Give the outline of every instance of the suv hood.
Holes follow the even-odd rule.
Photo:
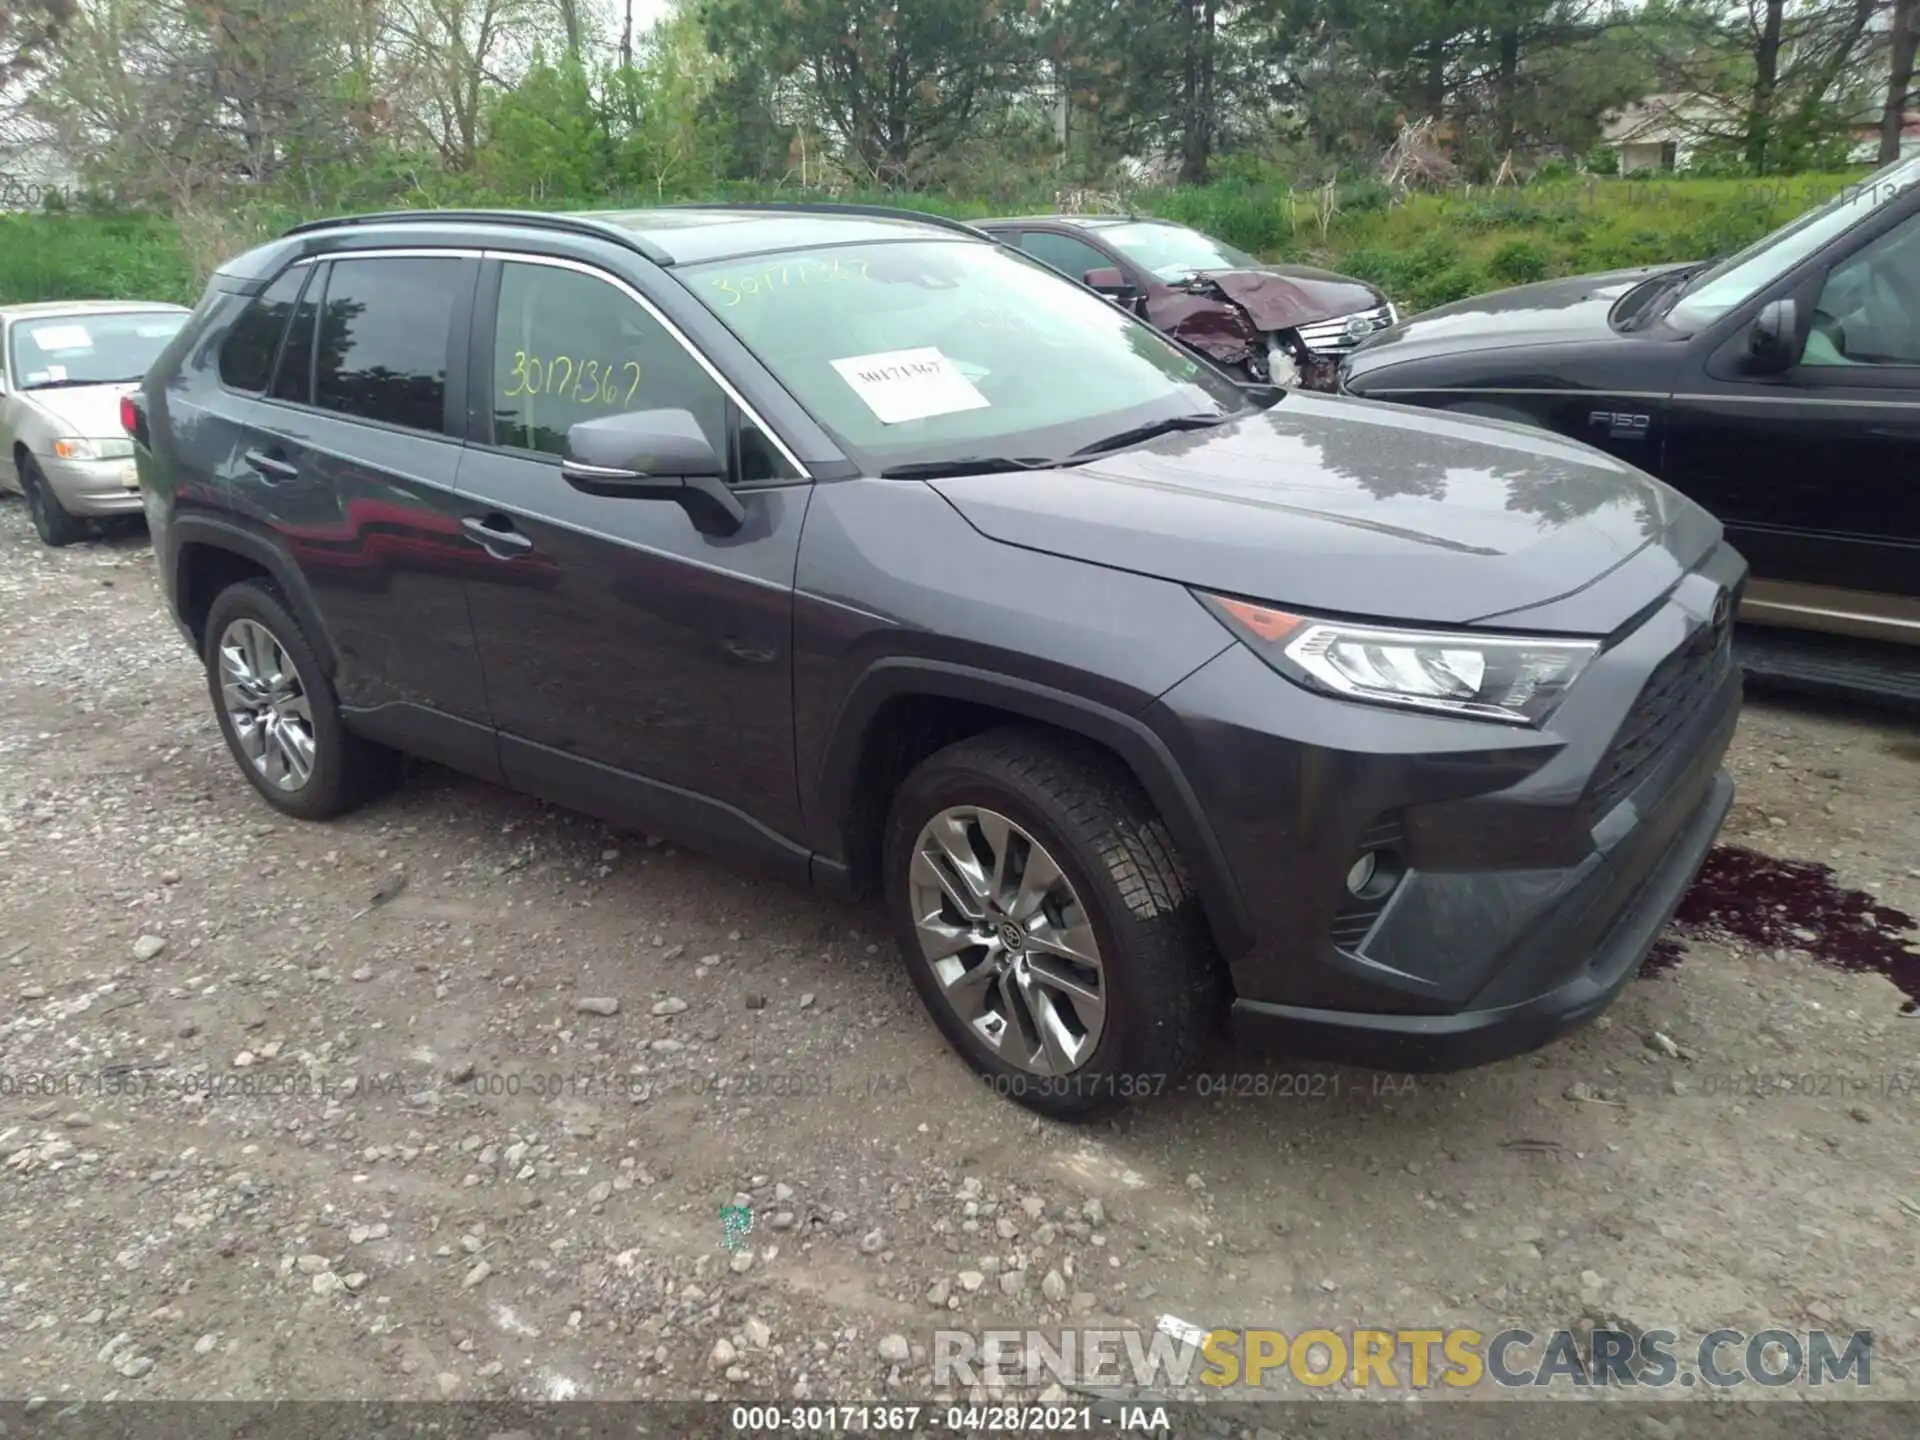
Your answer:
[[[124,438],[119,419],[119,400],[122,395],[136,388],[136,382],[23,391],[22,398],[47,415],[62,428],[62,433],[81,438],[108,439]]]
[[[1271,409],[1209,430],[1171,434],[1109,457],[1066,468],[947,478],[931,482],[980,532],[1000,542],[1310,611],[1358,617],[1449,624],[1488,621],[1593,588],[1587,604],[1556,607],[1554,629],[1609,634],[1658,598],[1719,541],[1719,526],[1697,507],[1651,477],[1596,450],[1533,428],[1295,391]]]
[[[1679,266],[1652,266],[1548,281],[1506,289],[1437,307],[1401,321],[1396,328],[1368,338],[1348,357],[1349,378],[1409,360],[1532,345],[1590,342],[1615,338],[1607,317],[1617,300],[1642,281]]]

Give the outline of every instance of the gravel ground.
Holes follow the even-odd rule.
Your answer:
[[[1750,938],[1694,925],[1599,1023],[1544,1053],[1470,1074],[1414,1080],[1222,1052],[1226,1094],[1184,1091],[1091,1130],[1039,1122],[974,1082],[925,1020],[872,911],[839,905],[435,769],[418,770],[394,799],[331,826],[282,821],[240,780],[219,741],[198,667],[167,620],[143,535],[45,552],[12,501],[0,506],[0,1397],[527,1398],[925,1396],[934,1327],[1109,1325],[1388,1325],[1872,1328],[1876,1395],[1908,1396],[1920,1347],[1919,1021],[1872,959],[1898,920],[1851,917],[1818,876],[1788,870],[1748,913],[1768,856],[1831,866],[1839,886],[1920,913],[1920,732],[1910,720],[1774,700],[1750,702],[1733,755],[1741,796],[1725,836],[1719,918]],[[752,1214],[750,1236],[726,1235],[731,1206]]]

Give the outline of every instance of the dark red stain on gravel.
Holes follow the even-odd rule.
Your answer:
[[[1862,892],[1837,885],[1831,867],[1812,862],[1778,859],[1741,846],[1715,847],[1673,917],[1678,936],[1663,936],[1640,967],[1642,976],[1660,974],[1681,962],[1688,933],[1723,935],[1757,947],[1801,949],[1839,970],[1886,975],[1907,997],[1906,1013],[1920,1012],[1920,954],[1908,946],[1901,933],[1915,929],[1915,918]]]

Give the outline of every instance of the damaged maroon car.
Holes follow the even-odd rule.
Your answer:
[[[1398,323],[1397,311],[1382,292],[1362,280],[1303,265],[1269,264],[1194,229],[1153,218],[1109,215],[1048,215],[979,221],[976,228],[1128,306],[1154,327],[1255,380],[1319,390],[1334,390],[1339,361],[1363,340]]]

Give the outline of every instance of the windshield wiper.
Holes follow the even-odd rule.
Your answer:
[[[1170,433],[1211,428],[1233,417],[1223,413],[1178,415],[1128,429],[1081,447],[1070,454],[1069,459],[1087,458],[1143,442]]]
[[[879,477],[885,479],[927,479],[1054,467],[1058,461],[1036,458],[974,457],[912,462],[888,467],[879,471]]]

